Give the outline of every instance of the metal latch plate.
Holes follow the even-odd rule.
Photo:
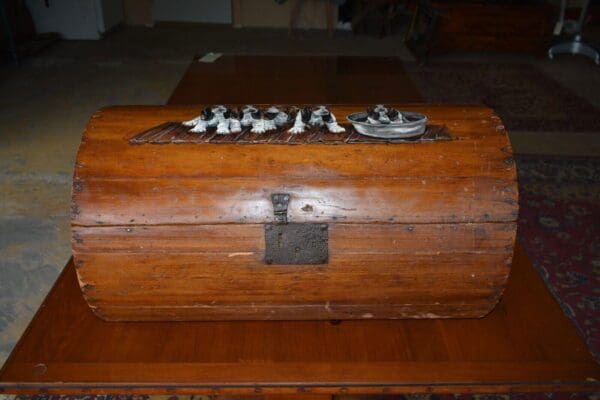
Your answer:
[[[295,223],[287,224],[265,224],[265,263],[270,264],[292,265],[297,264],[324,264],[328,263],[328,224]]]

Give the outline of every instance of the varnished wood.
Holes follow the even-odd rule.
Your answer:
[[[148,320],[347,319],[483,317],[500,299],[509,273],[516,230],[517,187],[508,138],[500,121],[488,108],[472,106],[439,106],[395,105],[399,110],[419,110],[448,132],[452,140],[430,142],[337,144],[308,143],[296,145],[221,143],[196,143],[132,144],[131,138],[165,122],[191,119],[200,107],[111,107],[97,112],[87,126],[76,161],[72,211],[74,260],[84,296],[97,315],[108,320]],[[273,221],[272,193],[290,193],[288,216],[291,223],[329,223],[329,261],[321,265],[270,265],[265,260],[264,225]],[[330,109],[342,122],[346,115],[368,107],[331,105]],[[213,248],[220,232],[226,232],[227,248]],[[101,248],[87,242],[97,236],[96,229],[103,234]],[[167,253],[162,243],[182,250]],[[123,242],[138,244],[123,248]],[[420,239],[425,247],[412,243]]]
[[[92,177],[97,178],[120,176],[135,177],[210,177],[216,174],[221,177],[271,177],[275,176],[302,177],[309,173],[313,178],[368,177],[376,170],[378,176],[393,177],[410,172],[416,176],[443,177],[479,176],[510,179],[514,178],[514,167],[504,164],[511,151],[503,125],[489,108],[470,106],[459,107],[410,105],[399,106],[427,113],[433,125],[447,124],[450,134],[461,140],[443,142],[406,144],[395,146],[368,144],[356,144],[349,146],[333,146],[311,145],[302,146],[302,152],[294,148],[284,149],[277,145],[245,146],[221,144],[217,147],[207,147],[183,145],[170,145],[151,147],[130,145],[129,139],[140,132],[169,120],[186,120],[200,113],[200,107],[181,106],[175,107],[138,106],[105,108],[94,114],[85,131],[76,166],[76,178]],[[340,118],[355,110],[365,109],[358,106],[335,106]],[[157,162],[150,163],[144,158],[150,153],[157,157]],[[320,161],[318,165],[308,165],[306,157]],[[365,157],[374,150],[382,157]],[[441,169],[439,164],[448,160],[447,167]],[[363,162],[353,162],[354,158]]]
[[[379,103],[418,102],[422,100],[421,95],[404,70],[399,58],[387,57],[311,56],[233,56],[225,55],[213,63],[201,63],[194,59],[169,99],[169,104],[184,105],[188,104],[253,103],[309,104],[320,103]]]
[[[149,322],[109,323],[96,318],[81,296],[73,264],[67,266],[0,372],[0,391],[4,393],[111,394],[137,393],[144,394],[272,395],[311,397],[334,394],[447,393],[550,391],[599,391],[600,367],[594,362],[585,345],[548,291],[521,248],[517,246],[516,255],[506,291],[498,307],[484,319],[364,321],[345,321],[337,325],[326,322]],[[328,91],[316,88],[312,82],[321,61],[314,58],[307,63],[294,59],[279,64],[295,69],[293,75],[304,82],[292,82],[298,91],[260,90],[240,101],[293,103],[298,102],[379,102],[381,93],[370,91],[368,80],[356,79],[341,100],[321,97],[333,95]],[[192,65],[171,99],[192,103],[226,103],[232,101],[230,90],[220,91],[200,66]],[[394,61],[389,68],[381,68],[381,63],[365,58],[358,64],[340,63],[345,69],[355,65],[354,77],[368,75],[386,83],[385,95],[403,96],[401,100],[415,102],[421,99],[406,76],[396,80],[399,62]],[[244,58],[247,68],[230,68],[229,77],[241,81],[260,73],[248,56],[232,58],[229,65],[235,65],[235,59]],[[193,250],[193,231],[188,231],[191,240],[155,242],[166,252]],[[100,249],[103,230],[95,230],[95,236],[78,227],[87,236],[88,250]],[[141,243],[123,243],[118,250],[129,251]],[[483,249],[496,246],[492,241],[480,241]],[[168,235],[182,237],[176,226]],[[228,237],[226,231],[220,231],[215,239]],[[205,246],[226,246],[221,240]],[[417,246],[426,246],[418,235]],[[211,72],[220,73],[216,63]],[[279,75],[286,75],[280,69],[274,68]],[[147,237],[157,239],[150,230]],[[124,228],[104,227],[110,231]],[[223,77],[215,82],[222,85]]]
[[[5,393],[120,394],[124,393],[238,395],[293,394],[338,394],[445,393],[555,391],[600,391],[600,367],[592,358],[585,345],[548,291],[521,248],[517,247],[515,259],[507,289],[498,307],[485,319],[345,321],[335,325],[327,321],[195,322],[108,323],[96,318],[82,299],[77,283],[73,263],[67,266],[0,373],[0,391]]]
[[[510,180],[424,177],[417,179],[378,178],[376,182],[368,179],[293,179],[284,177],[276,179],[162,179],[144,180],[128,178],[120,179],[79,179],[81,190],[74,193],[73,224],[79,226],[174,224],[264,223],[273,221],[273,213],[268,194],[279,191],[289,193],[293,196],[288,215],[292,222],[396,223],[510,222],[515,220],[517,193]],[[364,197],[377,198],[378,204],[364,204]]]
[[[443,315],[481,316],[487,313],[498,298],[509,271],[515,229],[514,224],[423,224],[414,226],[341,224],[331,226],[330,261],[327,266],[299,266],[276,269],[265,267],[262,256],[264,246],[262,225],[247,224],[241,227],[233,225],[181,226],[74,228],[80,282],[93,309],[102,316],[115,319],[231,319],[244,314],[259,318],[265,308],[272,309],[267,318],[279,319],[287,314],[295,319],[322,319],[333,313],[345,317],[389,318]],[[194,309],[177,307],[204,302],[202,314],[194,315]],[[160,299],[160,308],[140,308],[138,304],[151,303],[157,295]],[[112,263],[121,267],[94,269],[85,266],[106,265]],[[290,298],[280,307],[273,305],[281,301],[281,292]],[[346,290],[352,293],[351,304],[344,306],[337,305],[348,300]],[[252,304],[248,304],[248,287],[253,289]],[[390,304],[376,305],[383,298],[389,299],[383,303],[403,302],[397,305]],[[428,290],[432,287],[443,287],[445,290]],[[324,297],[329,299],[329,304],[321,304]],[[340,284],[345,286],[344,292],[339,290]],[[375,272],[370,265],[378,265]],[[480,266],[474,272],[472,265]]]
[[[470,224],[425,224],[404,226],[396,224],[383,225],[341,224],[330,227],[335,231],[331,238],[330,245],[333,250],[346,253],[401,254],[412,254],[435,255],[441,250],[463,253],[471,249],[473,242],[481,254],[502,253],[506,244],[512,244],[514,225],[510,223],[498,223],[492,224],[472,223]],[[228,224],[221,225],[196,225],[192,226],[170,225],[131,227],[73,227],[73,236],[78,245],[78,250],[85,252],[97,252],[116,251],[126,253],[143,251],[151,253],[210,252],[216,253],[257,252],[261,250],[264,236],[262,225],[246,224],[240,227]],[[462,240],[465,235],[471,237],[471,243]]]

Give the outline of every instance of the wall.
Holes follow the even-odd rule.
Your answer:
[[[123,10],[123,0],[95,0],[101,3],[103,22],[103,27],[104,31],[110,30],[112,28],[123,22],[124,15]]]
[[[153,0],[153,16],[155,21],[170,21],[191,22],[220,23],[229,24],[232,22],[231,15],[231,0]]]
[[[45,1],[39,0],[25,0],[31,14],[38,33],[53,32],[59,33],[65,39],[100,39],[103,33],[122,21],[122,0],[49,0],[49,7],[45,6]]]
[[[124,20],[125,24],[133,26],[143,26],[150,27],[154,25],[154,20],[152,14],[152,8],[153,0],[123,0],[123,4]]]
[[[283,4],[279,4],[272,0],[232,0],[234,9],[233,16],[233,26],[237,28],[252,27],[287,28],[289,25],[291,13],[297,1],[287,0]],[[294,28],[301,29],[325,29],[327,25],[326,1],[320,0],[304,0],[295,21]],[[337,7],[333,8],[333,21],[337,21]]]

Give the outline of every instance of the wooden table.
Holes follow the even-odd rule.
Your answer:
[[[388,57],[314,57],[241,56],[224,56],[213,63],[205,63],[193,61],[169,99],[168,104],[272,103],[270,104],[337,103],[345,104],[382,103],[409,103],[422,101],[421,95],[404,70],[399,59]]]
[[[108,323],[95,317],[84,302],[77,283],[73,263],[68,264],[0,372],[0,393],[119,394],[195,394],[261,396],[270,397],[292,394],[305,397],[357,394],[561,391],[600,391],[600,366],[592,358],[582,340],[550,294],[521,247],[517,246],[511,277],[503,298],[495,310],[484,319],[367,321],[236,322]],[[388,59],[278,58],[227,57],[214,64],[192,64],[171,98],[171,103],[225,103],[229,101],[262,103],[315,102],[365,102],[390,101],[396,92],[395,102],[418,101],[416,91],[396,60]],[[260,67],[277,66],[275,90],[265,88],[253,97],[247,90],[270,80]],[[365,77],[391,85],[384,90],[372,91]],[[248,81],[252,84],[219,91],[217,86],[225,81],[237,86]]]
[[[382,394],[414,392],[437,393],[535,391],[600,391],[600,366],[594,362],[585,345],[546,288],[522,249],[518,247],[508,288],[499,306],[487,318],[466,320],[424,320],[316,322],[237,322],[107,323],[95,317],[82,299],[77,283],[73,264],[69,263],[18,344],[0,374],[0,393],[96,393],[264,395],[277,394]]]

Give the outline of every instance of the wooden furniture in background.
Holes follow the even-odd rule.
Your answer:
[[[337,7],[332,0],[322,0],[321,2],[323,3],[325,14],[327,32],[329,37],[333,37],[333,29],[335,28],[336,22],[335,18],[337,15],[336,11]],[[307,4],[307,0],[295,0],[294,6],[290,14],[289,23],[289,33],[291,34],[293,30],[298,24],[298,19],[303,8]]]
[[[505,52],[522,52],[541,54],[545,52],[551,37],[551,32],[554,21],[554,10],[552,6],[540,1],[529,1],[521,3],[512,1],[498,2],[479,0],[462,0],[458,1],[446,0],[418,0],[415,17],[411,25],[412,30],[416,29],[423,18],[432,24],[422,34],[427,43],[413,43],[410,39],[414,39],[415,32],[409,32],[409,45],[422,58],[428,52],[434,53],[458,50],[466,51]],[[427,51],[421,51],[422,46]]]
[[[393,34],[394,24],[405,11],[405,7],[409,1],[405,0],[360,0],[355,2],[356,6],[352,18],[352,29],[355,33],[368,31],[365,26],[370,22],[380,31],[378,33],[381,37]]]
[[[123,15],[125,24],[133,26],[142,26],[151,27],[155,23],[152,10],[153,2],[152,0],[123,0]]]
[[[233,26],[237,28],[257,27],[278,28],[297,29],[327,29],[331,37],[337,20],[338,8],[331,0],[290,0],[280,3],[270,0],[232,0],[232,12]]]

